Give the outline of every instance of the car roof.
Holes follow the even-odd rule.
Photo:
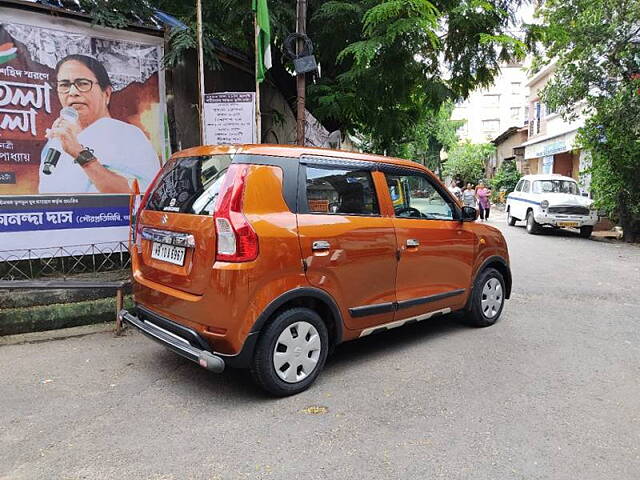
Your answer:
[[[566,180],[576,182],[576,180],[570,177],[565,176],[558,174],[533,174],[529,175],[522,176],[522,179],[531,181],[540,180]]]
[[[177,152],[171,156],[175,158],[182,157],[237,153],[297,158],[304,155],[330,157],[338,159],[353,160],[359,160],[391,164],[424,170],[430,172],[427,168],[420,164],[410,160],[396,158],[373,154],[323,148],[292,145],[258,144],[243,144],[241,145],[210,145],[193,147]]]

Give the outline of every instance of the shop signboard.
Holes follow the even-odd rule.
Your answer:
[[[41,249],[126,241],[128,237],[129,213],[129,193],[135,179],[144,192],[164,161],[166,153],[164,79],[161,64],[163,53],[163,37],[104,28],[48,15],[1,7],[0,44],[0,251],[16,251]]]

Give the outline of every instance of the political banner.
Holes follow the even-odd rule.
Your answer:
[[[144,192],[163,163],[166,150],[164,82],[162,66],[163,38],[94,26],[45,14],[33,13],[0,7],[0,176],[0,249],[56,247],[127,239],[129,194],[134,180]],[[78,203],[64,204],[70,198],[76,199]]]

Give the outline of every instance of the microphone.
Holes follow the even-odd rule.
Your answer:
[[[43,173],[46,175],[50,175],[55,167],[56,167],[63,150],[62,144],[59,138],[55,137],[49,141],[49,147],[47,150],[43,164]],[[72,107],[63,107],[60,112],[60,118],[67,120],[74,123],[78,120],[79,116],[78,112]]]

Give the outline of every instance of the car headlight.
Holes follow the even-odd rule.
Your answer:
[[[540,202],[540,207],[543,209],[547,209],[549,207],[549,203],[548,200],[544,200]]]

